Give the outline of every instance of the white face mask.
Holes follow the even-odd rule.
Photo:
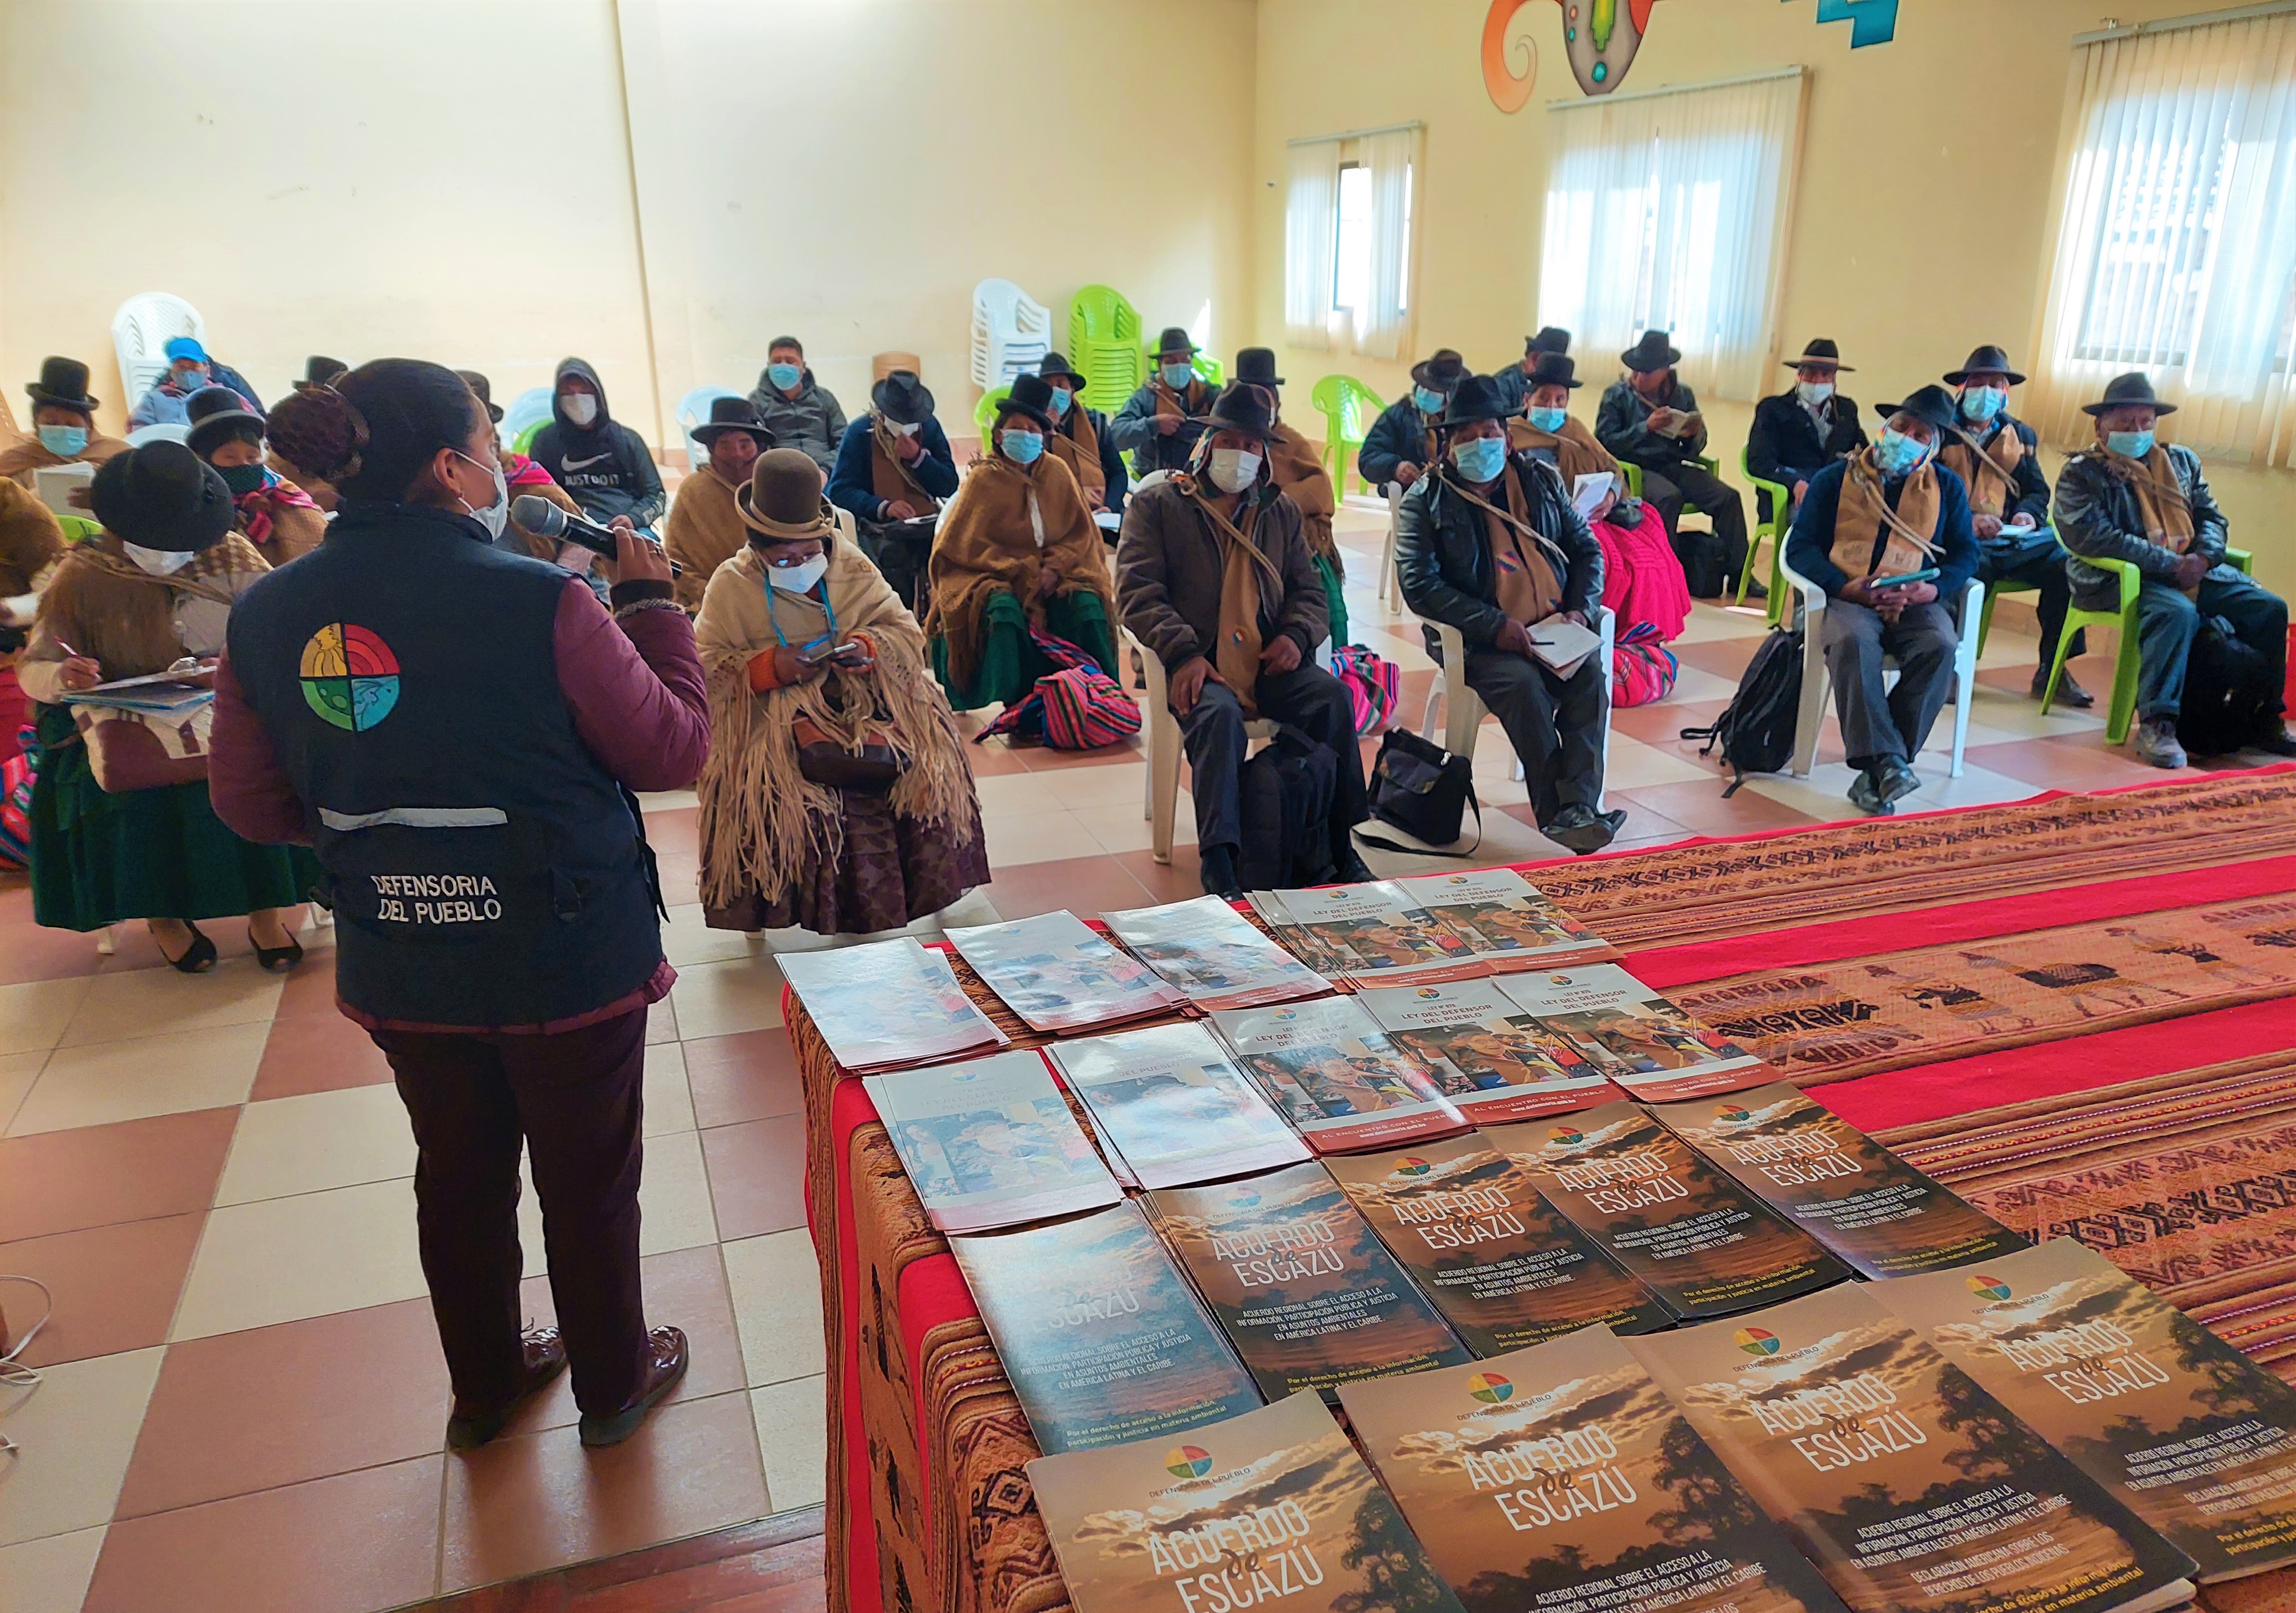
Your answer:
[[[1256,482],[1263,461],[1259,454],[1242,450],[1214,448],[1210,454],[1210,474],[1214,483],[1225,492],[1230,494],[1239,494]]]
[[[567,418],[577,427],[586,427],[595,420],[598,413],[598,399],[590,394],[571,394],[561,398],[561,405]]]
[[[1836,390],[1835,383],[1829,381],[1816,382],[1801,381],[1797,383],[1797,393],[1801,402],[1808,407],[1814,408],[1821,406],[1832,399]]]
[[[913,437],[918,435],[922,429],[922,422],[899,423],[888,421],[889,427],[895,435],[902,437]]]
[[[497,465],[491,470],[495,490],[493,501],[488,506],[472,507],[464,500],[466,511],[489,531],[490,537],[499,539],[504,531],[508,515],[508,497],[506,482],[503,470]],[[458,451],[455,451],[457,457],[482,470],[488,469]]]
[[[122,547],[128,558],[147,573],[157,576],[169,575],[180,569],[194,558],[193,552],[157,550],[144,547],[122,541]]]
[[[783,567],[769,564],[765,568],[767,579],[773,588],[798,594],[809,593],[825,575],[828,561],[824,553],[796,566]]]

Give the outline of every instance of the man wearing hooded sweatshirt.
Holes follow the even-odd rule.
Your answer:
[[[533,439],[530,455],[571,496],[588,520],[602,527],[624,514],[641,530],[654,526],[667,508],[663,486],[650,450],[636,431],[613,421],[596,371],[586,361],[570,356],[555,371],[552,421]]]
[[[836,397],[819,386],[806,362],[800,342],[792,335],[775,337],[768,347],[768,363],[750,398],[777,446],[800,449],[816,460],[827,478],[834,471],[839,452],[849,428],[847,419]]]

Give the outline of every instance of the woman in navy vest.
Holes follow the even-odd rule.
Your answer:
[[[377,360],[316,393],[332,423],[319,474],[340,490],[339,512],[322,546],[252,587],[234,613],[217,686],[211,784],[217,815],[250,839],[312,844],[334,891],[338,1003],[388,1055],[421,1150],[415,1182],[421,1255],[455,1395],[447,1443],[468,1449],[498,1434],[516,1408],[570,1363],[584,1445],[626,1439],[685,1371],[687,1342],[676,1327],[645,1327],[638,1263],[641,1098],[646,1011],[676,978],[660,948],[652,865],[631,792],[688,787],[707,757],[708,703],[693,637],[659,549],[624,529],[611,614],[582,580],[553,565],[493,548],[508,508],[487,412],[453,371],[414,360]],[[516,1212],[521,1141],[539,1197],[558,1327],[521,1331]]]

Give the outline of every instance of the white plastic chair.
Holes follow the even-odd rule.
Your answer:
[[[168,293],[151,292],[134,295],[121,304],[112,318],[111,332],[123,386],[125,405],[130,409],[170,366],[164,351],[167,341],[186,335],[204,341],[204,323],[201,314],[189,302]]]
[[[689,471],[697,470],[709,460],[708,447],[693,437],[694,429],[709,422],[711,405],[718,397],[745,397],[746,393],[718,387],[696,387],[685,395],[677,405],[676,419],[686,442]]]
[[[156,422],[130,432],[124,440],[132,447],[138,447],[155,441],[186,442],[188,438],[190,427],[184,423]]]
[[[1382,487],[1388,504],[1389,520],[1376,586],[1376,598],[1383,602],[1393,597],[1399,602],[1400,591],[1397,568],[1399,511],[1405,490],[1399,484],[1390,482]]]
[[[1485,711],[1484,704],[1463,678],[1466,651],[1458,628],[1434,622],[1443,662],[1436,670],[1423,716],[1421,737],[1436,741],[1435,714],[1439,704],[1445,708],[1446,722],[1440,741],[1447,751],[1472,757]],[[1611,745],[1611,700],[1614,678],[1615,614],[1607,607],[1596,606],[1589,622],[1600,637],[1596,654],[1605,693],[1603,745],[1605,782],[1597,802],[1597,810],[1606,809],[1608,770]],[[1518,755],[1509,775],[1515,782],[1526,780],[1524,765]],[[1454,668],[1461,669],[1456,696],[1450,695],[1450,680]]]
[[[1178,719],[1169,710],[1167,674],[1160,659],[1128,631],[1121,635],[1125,645],[1140,655],[1147,687],[1140,696],[1148,740],[1148,762],[1144,816],[1152,823],[1152,849],[1155,863],[1168,865],[1172,861],[1179,766],[1184,751]],[[1246,723],[1247,743],[1274,739],[1279,725],[1268,719],[1251,719]]]
[[[1800,594],[1805,639],[1804,661],[1792,776],[1808,778],[1814,767],[1826,707],[1829,676],[1823,647],[1823,615],[1829,602],[1824,588],[1797,572],[1781,551],[1778,562],[1783,578]],[[1982,618],[1985,585],[1972,577],[1964,595],[1955,659],[1954,733],[1950,755],[1950,777],[1964,777],[1965,745],[1977,667],[1978,635],[1972,628]],[[1885,671],[1896,669],[1894,660],[1885,660]]]
[[[1018,374],[1033,372],[1050,349],[1052,331],[1050,309],[1032,299],[1013,282],[992,278],[979,282],[972,294],[972,379],[986,392],[1008,385]]]

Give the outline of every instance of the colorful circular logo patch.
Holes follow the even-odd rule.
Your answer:
[[[1550,1137],[1554,1142],[1566,1146],[1574,1146],[1584,1141],[1584,1134],[1574,1127],[1564,1126],[1558,1126],[1551,1129]]]
[[[1739,1105],[1726,1105],[1718,1109],[1717,1113],[1720,1119],[1734,1124],[1742,1123],[1751,1119],[1752,1116],[1751,1111]]]
[[[1471,1376],[1467,1380],[1467,1390],[1475,1400],[1487,1404],[1498,1404],[1508,1400],[1513,1392],[1510,1379],[1495,1372],[1484,1372]]]
[[[365,732],[380,725],[393,710],[400,692],[400,666],[389,646],[372,630],[348,623],[331,623],[316,632],[302,649],[299,669],[303,695],[311,710],[332,726],[352,732]]]
[[[1734,1342],[1742,1351],[1754,1356],[1768,1356],[1776,1355],[1781,1347],[1781,1342],[1775,1334],[1767,1330],[1756,1327],[1739,1329],[1734,1335]]]
[[[2005,1301],[2012,1297],[2011,1286],[1990,1274],[1978,1273],[1966,1278],[1967,1286],[1973,1294],[1990,1301]]]
[[[1201,1478],[1208,1472],[1213,1462],[1210,1453],[1201,1447],[1187,1445],[1174,1447],[1167,1453],[1166,1464],[1168,1470],[1177,1478]]]
[[[1431,987],[1420,988],[1416,994],[1417,997],[1423,1000],[1439,999],[1442,994],[1439,989]]]
[[[1409,1176],[1421,1176],[1430,1173],[1433,1167],[1421,1157],[1406,1157],[1398,1162],[1395,1171],[1395,1175]]]

